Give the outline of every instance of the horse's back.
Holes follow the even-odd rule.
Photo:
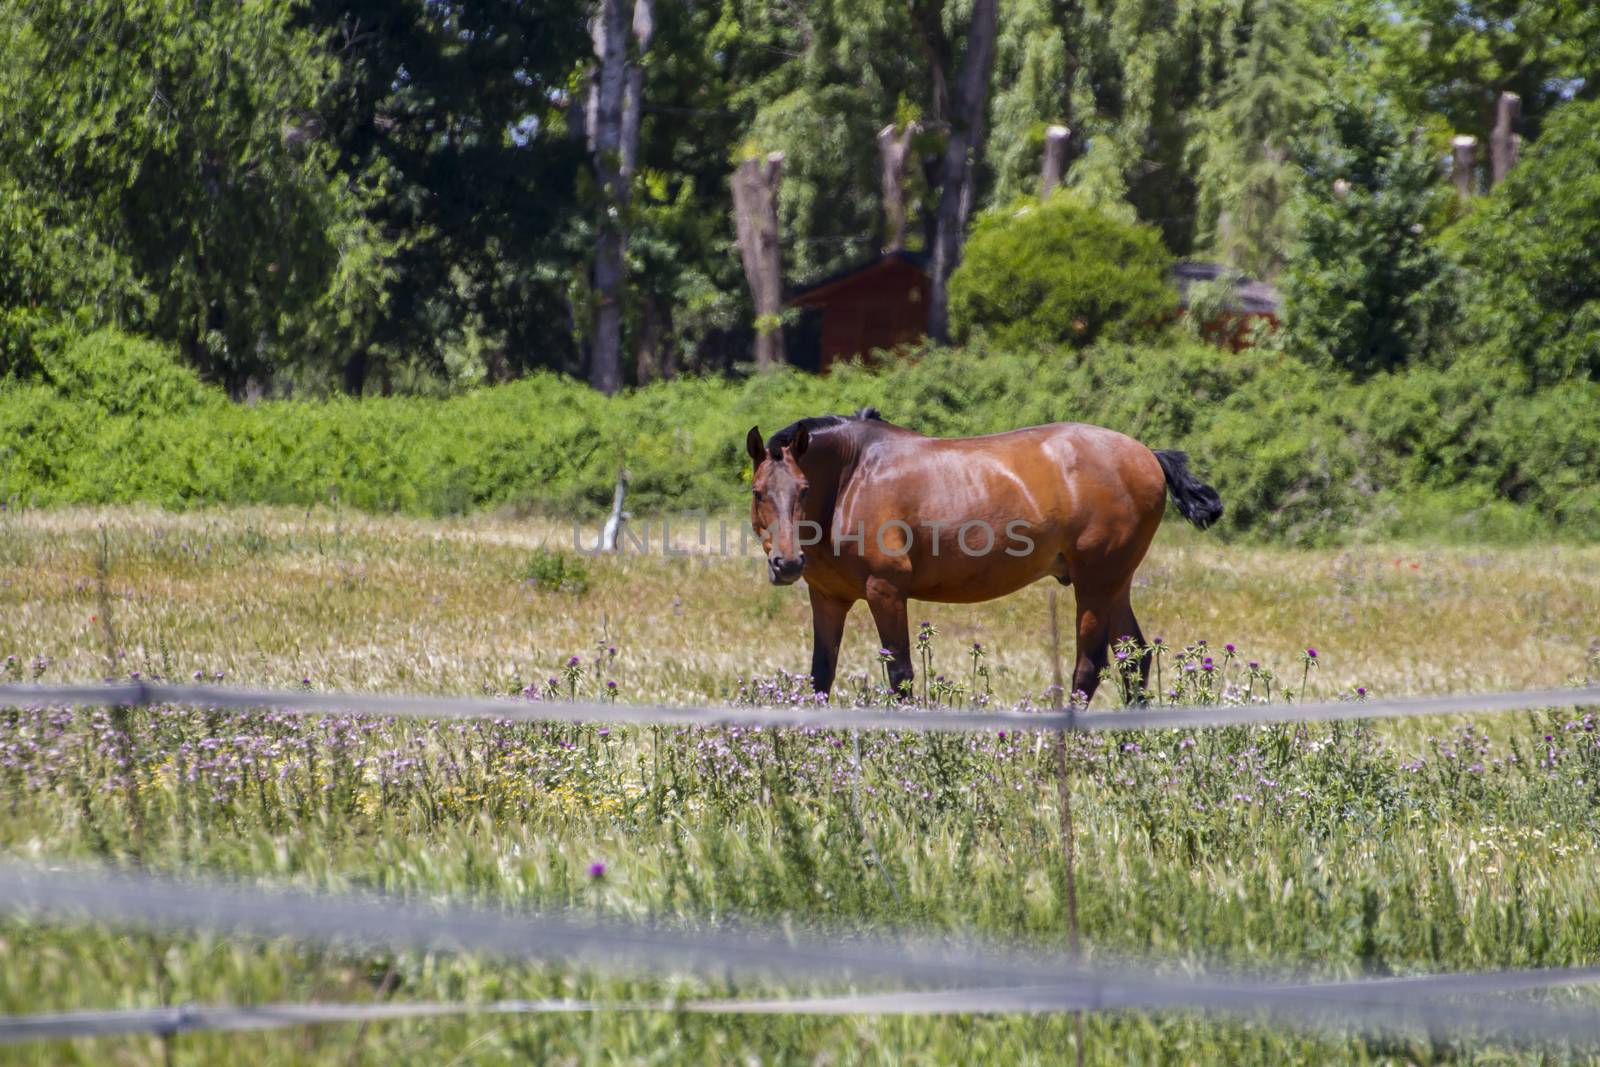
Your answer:
[[[878,531],[897,521],[915,532],[904,555],[864,546],[878,569],[898,575],[913,596],[942,600],[985,599],[1049,575],[1066,578],[1068,569],[1092,570],[1128,555],[1143,556],[1164,507],[1164,475],[1151,450],[1122,433],[1087,424],[1057,423],[968,438],[932,438],[888,426],[867,449],[842,499],[837,529]],[[1033,548],[1023,558],[1004,550],[1016,544],[1012,530],[1024,531]],[[974,544],[990,548],[974,559]]]

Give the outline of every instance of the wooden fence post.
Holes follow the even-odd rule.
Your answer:
[[[877,136],[881,165],[882,196],[886,225],[884,252],[893,252],[903,248],[907,221],[904,184],[906,165],[911,139],[920,128],[918,123],[908,123],[904,129],[897,131],[893,124],[884,127]]]
[[[1514,128],[1520,116],[1521,102],[1517,94],[1503,91],[1498,95],[1495,125],[1491,134],[1491,176],[1493,185],[1498,185],[1515,165],[1519,154],[1520,139]]]
[[[1047,199],[1059,183],[1064,171],[1067,147],[1070,137],[1070,129],[1063,125],[1052,125],[1046,128],[1041,179],[1041,199]]]
[[[1452,139],[1452,174],[1458,195],[1463,200],[1469,199],[1474,195],[1475,189],[1477,150],[1478,141],[1476,137],[1469,135],[1458,135]]]

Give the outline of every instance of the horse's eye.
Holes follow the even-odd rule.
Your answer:
[[[766,499],[764,493],[758,490],[753,490],[753,496],[756,502],[762,502]]]

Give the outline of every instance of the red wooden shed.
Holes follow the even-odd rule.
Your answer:
[[[926,255],[902,250],[889,252],[797,290],[786,303],[801,313],[786,345],[792,364],[824,373],[835,362],[878,349],[889,349],[920,341],[926,334],[930,282]]]
[[[899,250],[885,253],[793,292],[786,305],[799,311],[798,320],[788,328],[786,347],[791,364],[825,374],[833,363],[879,349],[889,350],[921,341],[925,337],[930,284],[926,254]],[[1203,333],[1216,344],[1236,350],[1249,344],[1250,326],[1259,319],[1275,325],[1280,317],[1280,297],[1271,286],[1231,271],[1220,264],[1188,260],[1175,263],[1171,275],[1181,308],[1187,309],[1191,287],[1230,277],[1231,290],[1224,306],[1213,311]]]

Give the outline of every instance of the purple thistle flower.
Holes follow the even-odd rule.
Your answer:
[[[576,667],[580,665],[582,659],[577,655],[572,655],[568,661],[567,666],[572,667]]]
[[[1231,643],[1227,643],[1224,647],[1225,651],[1230,655],[1235,653],[1236,649],[1235,645]]]
[[[1306,654],[1309,659],[1315,660],[1319,656],[1317,651],[1313,646],[1306,649]]]
[[[597,880],[604,877],[607,869],[606,864],[602,861],[595,861],[589,865],[588,870],[589,878]]]

